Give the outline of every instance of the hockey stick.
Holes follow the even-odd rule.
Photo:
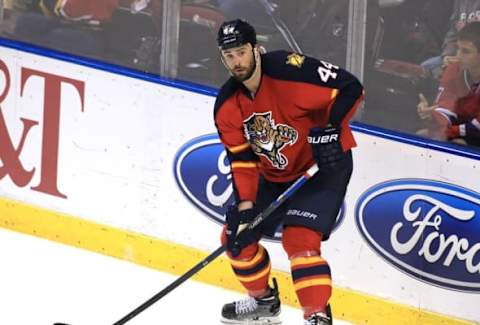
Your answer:
[[[222,245],[200,262],[169,285],[146,301],[121,319],[112,325],[122,325],[130,320],[148,308],[184,282],[190,278],[226,251],[226,245]],[[310,178],[318,172],[318,166],[314,164],[273,202],[262,212],[255,217],[242,232],[254,229],[278,208],[283,202],[289,198]]]

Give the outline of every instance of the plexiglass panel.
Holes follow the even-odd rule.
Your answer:
[[[365,38],[360,41],[364,55],[353,60],[361,60],[362,76],[366,89],[366,102],[357,119],[368,124],[442,141],[447,141],[475,148],[480,145],[480,98],[476,85],[480,78],[480,22],[480,0],[366,0],[367,8],[366,12],[357,12],[355,20],[350,12],[350,0],[203,0],[191,1],[169,0],[68,0],[60,2],[53,0],[27,0],[9,1],[3,0],[3,19],[0,25],[2,37],[34,44],[68,53],[96,59],[150,73],[160,74],[162,46],[169,53],[177,53],[178,63],[174,76],[178,79],[215,87],[220,86],[228,76],[221,62],[215,39],[219,25],[226,20],[241,18],[248,20],[257,30],[259,43],[267,50],[286,49],[307,54],[346,67],[348,50],[359,44],[356,32],[364,28]],[[163,21],[178,23],[178,35],[168,35],[179,42],[162,42]],[[181,1],[177,18],[163,14],[164,1]]]

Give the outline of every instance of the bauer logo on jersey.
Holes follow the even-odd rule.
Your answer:
[[[480,221],[480,194],[454,185],[429,180],[407,179],[391,181],[374,186],[360,197],[356,207],[355,215],[358,229],[371,248],[400,270],[420,280],[439,286],[456,290],[475,292],[480,292]]]
[[[244,121],[244,127],[246,136],[251,145],[251,147],[256,154],[266,157],[271,163],[275,167],[279,169],[284,169],[288,164],[288,159],[280,151],[287,145],[293,145],[296,141],[298,136],[298,132],[290,126],[281,124],[275,124],[270,112],[265,113],[254,113],[249,118]]]
[[[288,54],[286,63],[293,66],[300,68],[303,65],[305,58],[306,57],[296,53],[293,53],[289,55]]]

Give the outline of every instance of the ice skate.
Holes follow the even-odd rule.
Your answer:
[[[266,325],[281,324],[281,321],[279,317],[280,311],[280,302],[278,288],[275,278],[273,281],[274,287],[270,289],[270,293],[266,297],[258,298],[249,297],[245,299],[224,305],[222,311],[222,323],[228,324],[257,325]]]
[[[333,323],[333,319],[331,313],[330,305],[327,305],[326,312],[327,313],[321,313],[321,312],[313,314],[306,320],[305,321],[304,325],[332,325]]]

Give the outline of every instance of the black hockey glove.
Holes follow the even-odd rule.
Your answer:
[[[340,141],[341,127],[334,127],[320,128],[316,127],[311,129],[307,140],[311,144],[313,156],[321,171],[322,170],[334,169],[337,165],[347,157],[347,154],[343,151]]]
[[[238,256],[243,248],[259,240],[261,236],[258,227],[251,230],[240,231],[256,217],[258,213],[257,209],[253,208],[239,211],[236,205],[232,205],[226,212],[226,222],[227,226],[226,230],[227,242],[227,251],[229,251],[233,257]]]

